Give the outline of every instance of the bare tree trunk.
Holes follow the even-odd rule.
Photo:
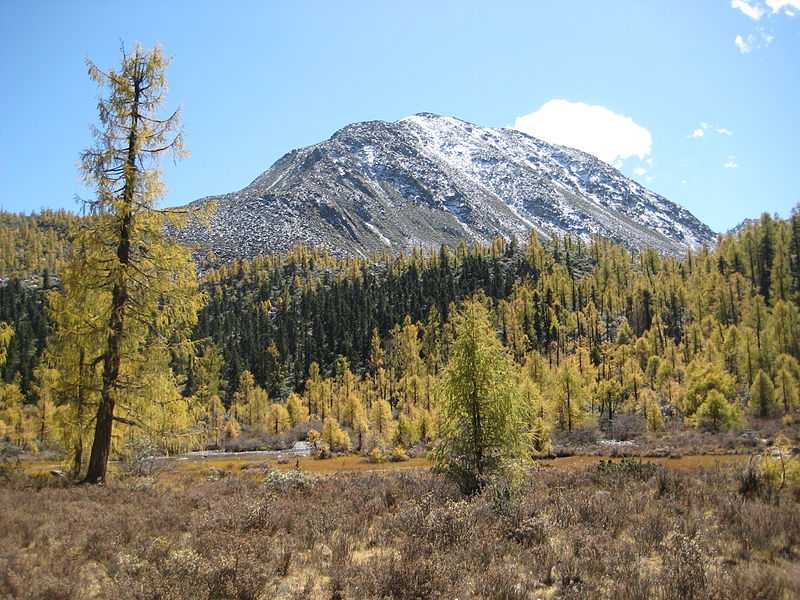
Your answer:
[[[95,484],[105,480],[111,444],[115,402],[114,393],[119,375],[121,358],[120,353],[120,344],[124,327],[123,310],[127,295],[123,285],[115,284],[112,299],[112,311],[110,323],[110,329],[104,361],[103,382],[100,403],[98,409],[94,438],[86,477],[83,482]]]

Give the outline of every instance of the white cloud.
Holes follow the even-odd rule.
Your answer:
[[[686,136],[689,138],[702,138],[706,137],[706,132],[710,132],[712,134],[715,132],[720,135],[732,136],[733,132],[726,128],[715,125],[713,128],[708,124],[704,122],[699,122],[699,127]]]
[[[641,176],[646,174],[647,170],[641,167],[636,167],[633,171],[636,176]]]
[[[796,14],[793,9],[800,11],[800,0],[767,0],[766,3],[772,11],[773,14],[783,10],[785,14],[791,17]]]
[[[753,50],[754,46],[754,37],[751,33],[748,37],[747,41],[744,40],[741,35],[737,35],[734,42],[739,49],[741,53],[749,53]]]
[[[577,102],[573,103],[563,100],[550,100],[535,112],[516,119],[513,128],[552,143],[577,148],[594,155],[607,162],[637,156],[642,159],[651,153],[652,137],[649,131],[634,122],[631,118],[613,112],[605,107]]]
[[[748,34],[745,39],[741,35],[737,35],[734,42],[742,53],[749,53],[756,49],[759,49],[767,46],[774,40],[774,36],[767,33],[761,28],[759,28],[756,34]]]
[[[726,169],[733,168],[737,168],[739,165],[735,162],[735,158],[731,157],[728,161],[723,164],[723,167]]]
[[[732,8],[737,9],[750,18],[758,21],[765,12],[765,10],[755,2],[751,2],[747,0],[732,0],[731,5]]]
[[[739,10],[748,17],[754,20],[758,20],[767,13],[775,14],[781,12],[789,16],[794,16],[796,11],[800,11],[800,0],[731,0],[731,7]]]
[[[707,132],[712,135],[715,133],[721,135],[732,136],[733,132],[726,128],[716,125],[712,128],[708,123],[703,122],[699,122],[699,126],[689,134],[686,136],[689,138],[705,138]]]
[[[739,10],[748,17],[756,21],[760,20],[762,16],[767,16],[766,22],[774,19],[776,15],[784,14],[789,17],[794,17],[800,9],[800,0],[731,0],[731,7]],[[741,53],[748,53],[768,45],[774,40],[774,36],[766,32],[763,27],[758,27],[756,33],[750,33],[745,36],[737,35],[734,41]]]

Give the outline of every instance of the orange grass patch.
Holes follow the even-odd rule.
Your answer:
[[[288,470],[296,467],[299,460],[299,468],[304,471],[321,474],[339,472],[391,471],[406,469],[430,467],[432,463],[427,458],[414,458],[401,462],[372,463],[365,461],[363,457],[356,455],[345,456],[327,459],[317,459],[310,457],[303,457],[294,460],[290,460],[288,464],[272,464],[273,468]]]
[[[217,469],[246,478],[260,479],[267,469],[288,470],[298,468],[303,471],[315,474],[328,474],[340,472],[388,472],[409,469],[428,468],[433,465],[427,458],[415,458],[402,462],[369,463],[361,455],[349,455],[326,459],[318,459],[311,457],[294,457],[280,463],[273,457],[261,459],[250,457],[238,458],[227,455],[220,456],[208,455],[204,457],[180,457],[166,460],[163,470],[155,473],[160,476],[184,475],[206,477],[211,469]],[[676,470],[695,470],[748,460],[749,455],[734,454],[730,455],[689,455],[681,457],[633,457],[638,460],[660,464]],[[536,460],[533,464],[544,468],[565,471],[588,467],[608,458],[593,456],[573,456],[551,459]],[[54,470],[61,470],[64,466],[52,460],[25,460],[20,464],[27,475],[45,475]],[[112,475],[117,471],[113,462],[108,468]],[[622,459],[609,459],[617,462]]]
[[[250,458],[235,459],[229,456],[219,457],[208,456],[202,459],[186,460],[177,460],[172,463],[172,471],[186,473],[203,472],[210,468],[217,468],[225,471],[245,473],[249,471],[262,471],[267,469],[288,470],[298,468],[303,471],[318,474],[341,472],[388,471],[416,468],[422,468],[431,466],[431,462],[424,458],[415,458],[402,462],[395,462],[373,463],[367,462],[361,455],[347,455],[328,459],[319,459],[311,457],[293,457],[286,461],[279,462],[273,458],[266,458],[262,460]]]

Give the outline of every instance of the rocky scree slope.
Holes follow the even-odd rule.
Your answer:
[[[636,249],[650,246],[663,253],[675,255],[714,239],[714,233],[685,209],[630,180],[608,164],[584,152],[543,142],[516,130],[483,128],[454,118],[423,113],[392,123],[376,121],[348,125],[324,142],[290,152],[241,191],[194,201],[190,208],[215,200],[217,204],[208,228],[194,222],[179,232],[179,237],[224,259],[288,250],[300,241],[309,246],[326,246],[333,255],[397,252],[415,247],[456,246],[460,241],[486,243],[496,236],[526,240],[531,227],[544,235],[569,233],[587,237],[592,234],[610,237]]]

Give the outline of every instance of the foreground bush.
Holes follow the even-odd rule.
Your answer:
[[[690,474],[628,461],[619,467],[600,466],[567,473],[544,468],[533,469],[514,495],[490,488],[466,501],[453,483],[424,471],[309,478],[298,472],[268,476],[266,481],[244,480],[232,476],[213,481],[184,479],[171,484],[137,485],[134,479],[98,487],[51,487],[50,482],[10,482],[0,489],[0,598],[216,599],[221,598],[493,598],[738,599],[799,597],[800,583],[797,578],[800,547],[800,509],[789,489],[768,496],[743,492],[743,465]]]

